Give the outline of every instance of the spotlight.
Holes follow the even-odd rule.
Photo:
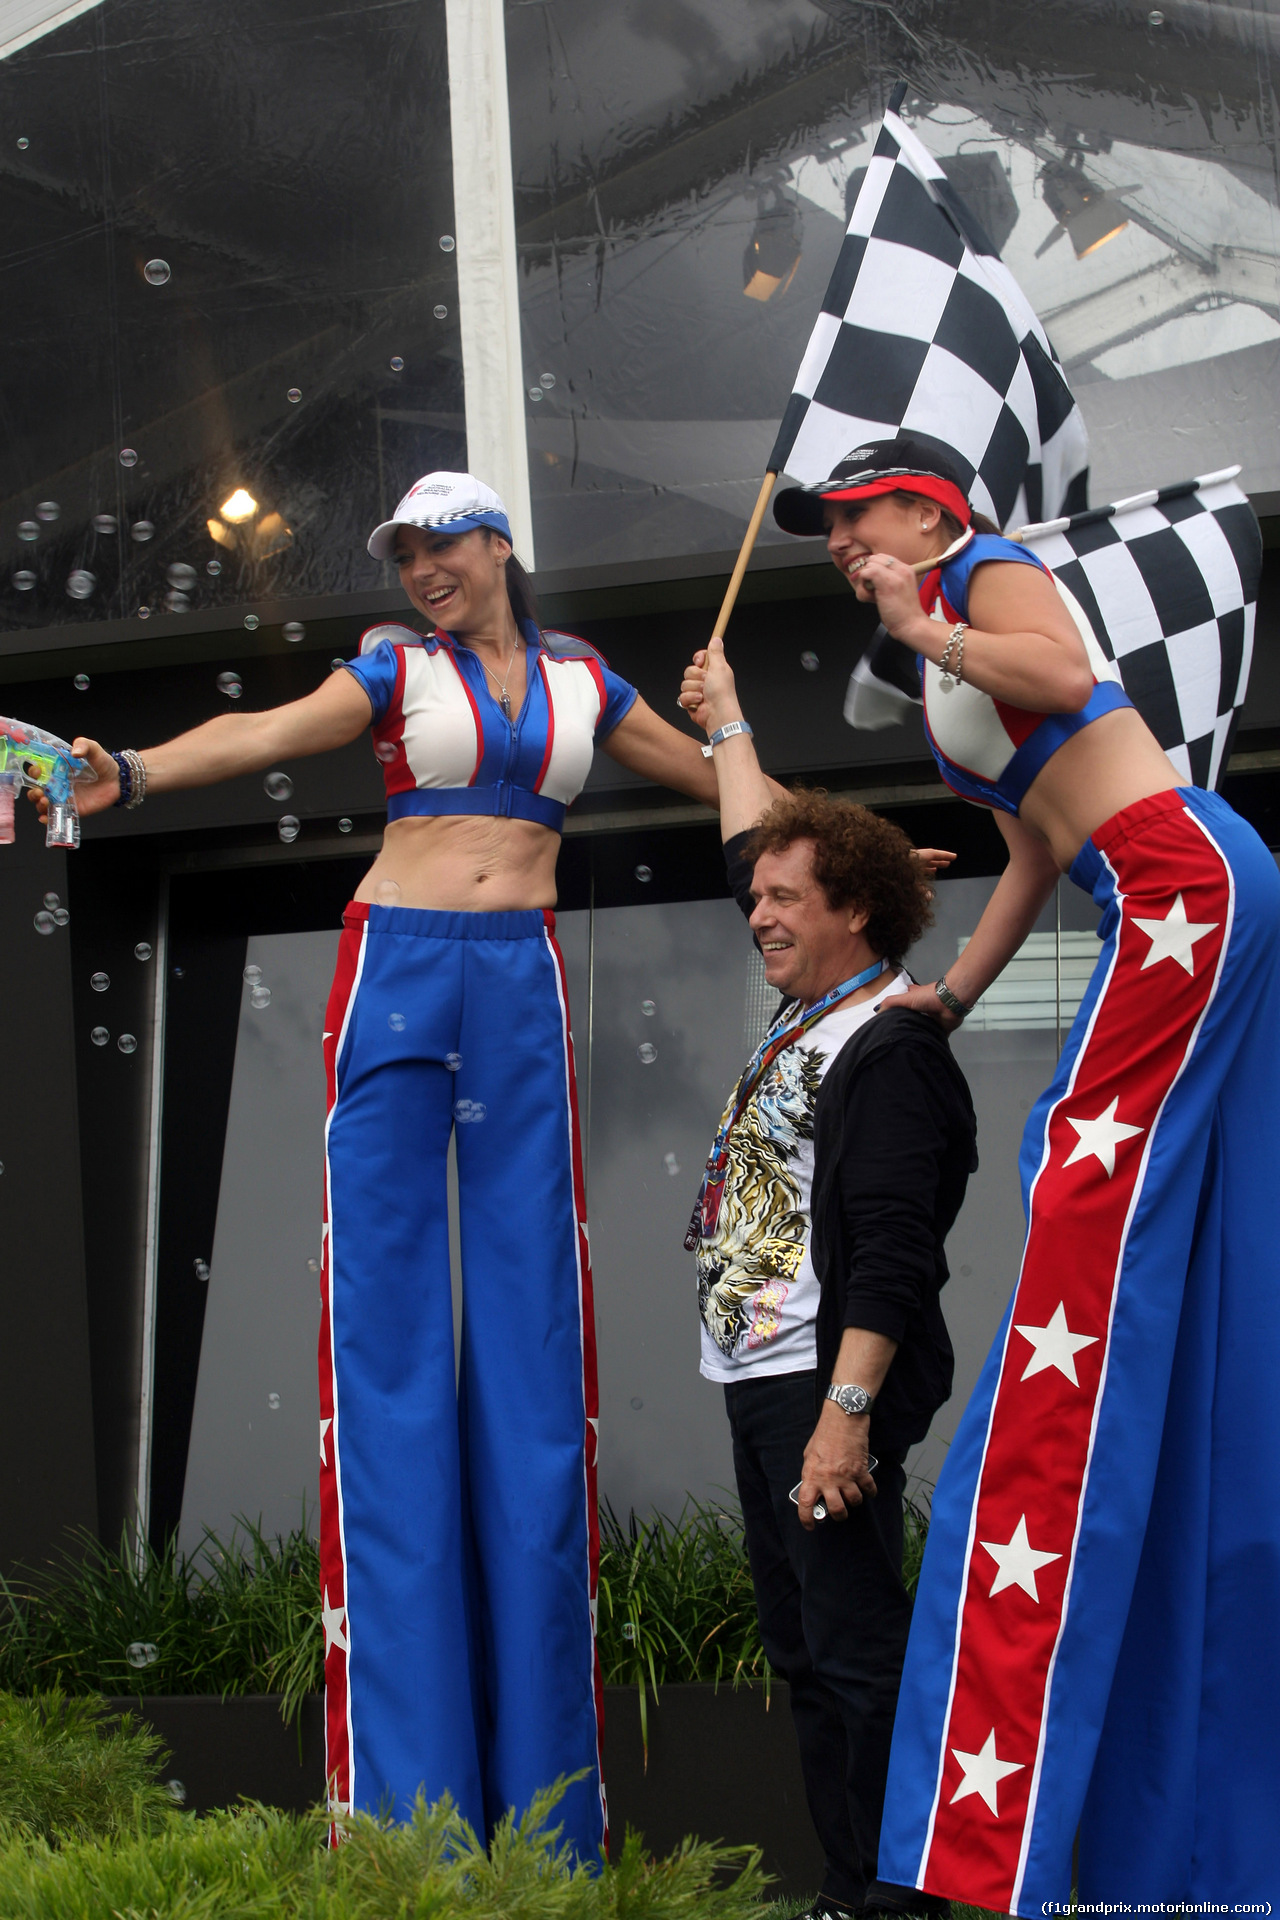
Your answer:
[[[258,503],[244,488],[237,488],[222,505],[219,510],[224,520],[239,524],[253,517],[258,512]]]
[[[1058,222],[1058,227],[1037,252],[1042,252],[1065,231],[1071,240],[1077,258],[1083,258],[1122,231],[1129,224],[1129,214],[1120,201],[1088,180],[1081,167],[1061,162],[1049,162],[1040,174],[1044,200]]]
[[[744,253],[743,267],[744,295],[763,303],[788,288],[801,259],[803,227],[799,209],[774,190],[769,203],[760,206],[752,236]]]

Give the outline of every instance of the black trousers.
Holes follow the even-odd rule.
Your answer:
[[[895,1708],[912,1608],[901,1578],[904,1474],[902,1454],[881,1456],[875,1475],[879,1498],[864,1501],[844,1522],[822,1522],[810,1533],[802,1527],[788,1491],[801,1479],[804,1449],[815,1427],[815,1373],[811,1371],[741,1381],[725,1386],[738,1489],[765,1653],[773,1669],[788,1681],[809,1809],[827,1860],[822,1893],[846,1908],[861,1910],[874,1875]]]

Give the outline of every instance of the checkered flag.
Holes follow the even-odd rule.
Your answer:
[[[1254,511],[1235,481],[1239,466],[1049,523],[1025,527],[1013,537],[1043,560],[1081,609],[1121,684],[1178,771],[1198,786],[1215,789],[1230,753],[1236,722],[1247,692],[1262,555],[1261,533]],[[875,729],[901,721],[909,703],[920,704],[918,657],[882,631],[854,670],[844,714],[854,727]]]
[[[937,447],[952,461],[975,508],[1002,526],[1080,510],[1087,505],[1087,438],[1082,417],[1039,320],[996,250],[935,161],[898,117],[901,89],[888,110],[768,465],[806,484],[823,479],[858,444],[907,434]]]

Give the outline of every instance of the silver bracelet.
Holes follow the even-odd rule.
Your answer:
[[[973,1011],[972,1007],[963,1003],[947,984],[945,977],[935,982],[935,992],[941,1003],[951,1012],[962,1020]]]
[[[753,730],[749,724],[744,721],[732,721],[717,729],[709,736],[708,743],[701,750],[703,757],[711,758],[715,746],[732,737],[739,735],[753,737]]]
[[[125,805],[126,810],[133,810],[141,806],[146,798],[147,782],[147,772],[140,753],[131,749],[123,749],[121,756],[128,764],[132,778],[130,796]]]
[[[951,631],[938,663],[941,677],[940,690],[947,694],[962,681],[964,649],[964,636],[967,630],[966,622],[958,622]],[[957,649],[956,665],[950,666],[950,657],[953,649]]]

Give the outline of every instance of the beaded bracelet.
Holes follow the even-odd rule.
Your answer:
[[[147,776],[145,765],[140,754],[131,748],[119,752],[111,751],[111,757],[118,767],[120,794],[114,806],[133,810],[140,806],[146,798]]]

